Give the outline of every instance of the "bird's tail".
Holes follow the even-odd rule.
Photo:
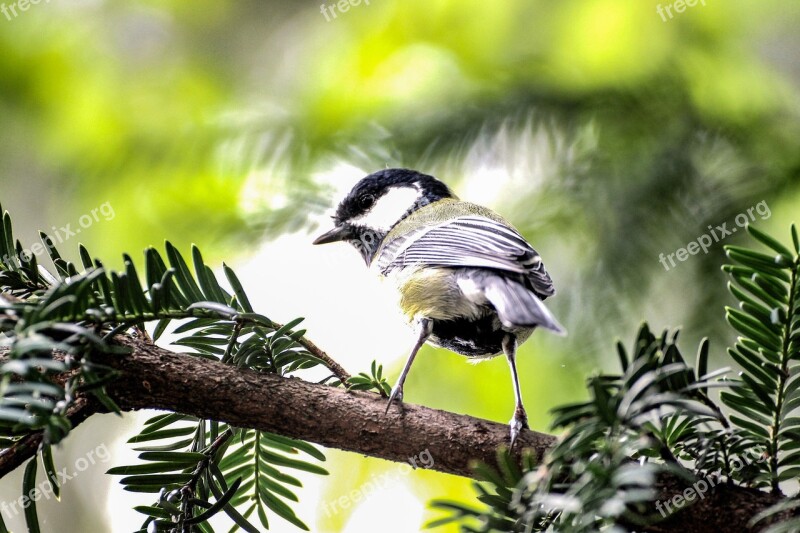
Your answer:
[[[518,281],[503,276],[491,275],[484,280],[484,294],[495,308],[502,323],[507,327],[542,327],[564,336],[567,332],[558,322],[540,299],[533,292]]]

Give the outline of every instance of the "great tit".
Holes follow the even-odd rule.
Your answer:
[[[361,179],[339,205],[334,216],[335,227],[317,238],[314,244],[346,241],[355,246],[368,266],[393,282],[398,291],[400,308],[417,331],[417,339],[389,399],[387,412],[395,398],[402,403],[404,382],[417,353],[425,342],[474,358],[488,358],[504,353],[511,369],[516,405],[510,424],[511,447],[522,428],[527,428],[527,417],[522,401],[515,359],[518,344],[524,342],[538,326],[562,335],[565,331],[542,302],[556,292],[540,256],[515,228],[494,212],[476,204],[460,201],[444,183],[431,176],[410,169],[384,169]]]

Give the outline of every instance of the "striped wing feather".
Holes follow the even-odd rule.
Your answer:
[[[377,267],[385,274],[395,269],[413,265],[456,267],[479,267],[499,270],[521,275],[529,281],[534,292],[542,299],[555,294],[552,282],[539,255],[516,230],[506,225],[483,216],[461,216],[434,226],[424,227],[392,240],[381,253]]]

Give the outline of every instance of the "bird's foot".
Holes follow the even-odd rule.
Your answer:
[[[528,425],[526,412],[521,407],[516,407],[514,415],[509,424],[510,428],[510,448],[513,449],[516,440],[522,429],[528,429]]]
[[[385,414],[387,414],[393,402],[397,400],[398,404],[402,405],[403,395],[403,391],[402,387],[395,386],[392,390],[386,407]]]

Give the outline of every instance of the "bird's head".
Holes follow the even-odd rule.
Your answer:
[[[340,241],[347,241],[359,250],[366,263],[370,264],[375,253],[390,230],[398,223],[410,214],[424,206],[445,198],[454,198],[453,194],[445,184],[431,176],[407,169],[386,169],[371,174],[359,181],[339,205],[333,218],[335,227],[317,238],[313,244],[323,244]]]

